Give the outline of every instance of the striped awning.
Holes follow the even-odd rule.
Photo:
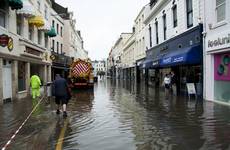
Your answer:
[[[23,0],[23,8],[19,10],[17,10],[17,14],[21,14],[23,16],[27,18],[35,16],[35,9],[31,3],[27,0]]]

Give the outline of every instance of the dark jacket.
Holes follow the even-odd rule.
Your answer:
[[[68,96],[68,90],[67,81],[63,78],[58,78],[53,82],[53,86],[52,90],[53,96],[57,96],[66,97]]]

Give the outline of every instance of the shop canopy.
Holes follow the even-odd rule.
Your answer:
[[[43,27],[45,24],[45,22],[42,16],[38,15],[37,16],[31,17],[28,21],[30,25],[34,25],[39,28],[39,27]]]
[[[164,67],[180,65],[186,65],[197,64],[201,63],[202,59],[202,50],[201,45],[197,45],[199,46],[188,47],[176,50],[177,51],[170,51],[162,56],[161,55],[160,62],[160,67]]]
[[[50,37],[55,37],[57,35],[55,30],[54,27],[51,27],[51,30],[46,33],[46,35],[48,35]]]
[[[15,8],[16,10],[19,9],[23,8],[23,2],[20,0],[9,0],[9,5],[13,11]]]
[[[21,14],[23,16],[27,18],[32,17],[36,16],[35,15],[35,9],[31,3],[30,4],[29,0],[23,0],[23,8],[19,10],[17,10],[17,14]]]

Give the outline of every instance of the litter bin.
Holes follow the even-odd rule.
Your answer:
[[[52,82],[47,82],[47,97],[51,97],[52,95]]]

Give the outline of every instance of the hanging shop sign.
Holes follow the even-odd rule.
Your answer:
[[[50,57],[50,58],[53,62],[56,58],[55,55],[52,54]]]
[[[221,80],[230,81],[230,53],[225,53],[221,54],[215,54],[214,57],[214,79],[217,80]]]
[[[8,50],[11,51],[12,51],[14,46],[13,45],[13,39],[7,35],[6,34],[2,34],[1,36],[0,34],[0,46],[5,47],[7,46]]]

